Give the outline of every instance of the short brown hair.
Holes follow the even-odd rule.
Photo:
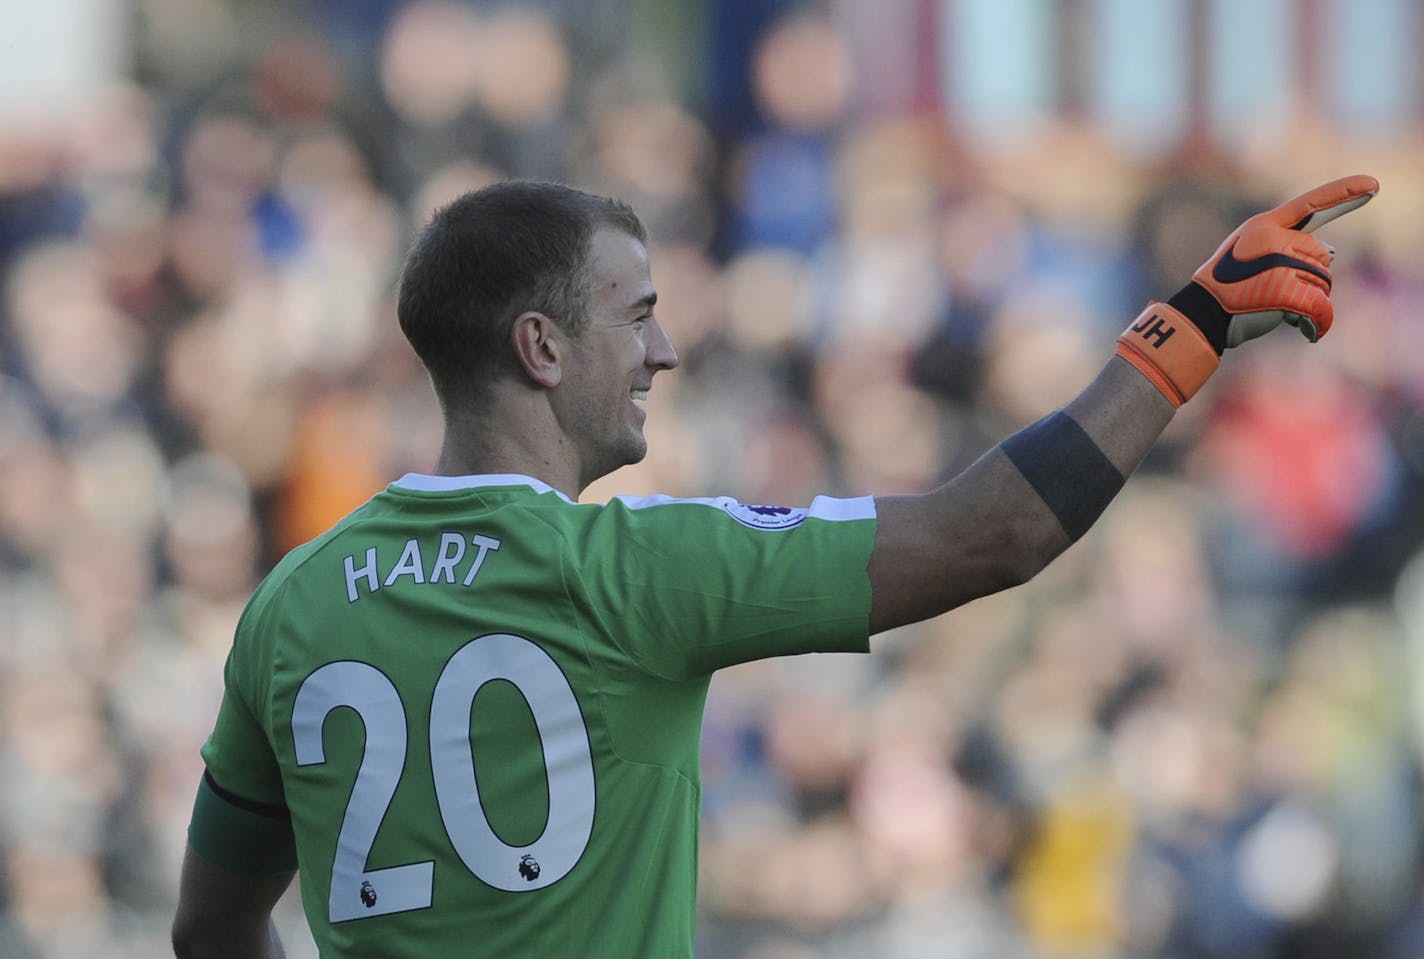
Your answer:
[[[544,181],[510,180],[469,192],[437,211],[414,242],[401,274],[397,305],[399,326],[429,373],[442,405],[479,393],[489,379],[515,369],[509,338],[514,319],[528,310],[542,312],[570,331],[577,331],[586,319],[583,299],[587,292],[589,248],[592,235],[604,225],[620,229],[646,243],[646,229],[631,208],[618,200]]]

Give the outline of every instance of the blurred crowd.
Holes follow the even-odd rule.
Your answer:
[[[125,74],[61,121],[0,126],[0,957],[22,959],[164,955],[189,811],[237,613],[271,563],[407,470],[433,469],[440,425],[431,390],[393,322],[393,283],[411,233],[442,201],[506,174],[559,179],[629,200],[649,224],[660,316],[684,359],[649,399],[649,459],[590,488],[586,500],[647,491],[805,505],[814,494],[911,493],[943,481],[1008,433],[1066,401],[1090,380],[1144,300],[1171,294],[1244,216],[1337,174],[1374,172],[1385,186],[1377,203],[1327,228],[1336,248],[1336,329],[1317,347],[1286,331],[1230,355],[1094,531],[1030,584],[874,641],[872,656],[765,661],[718,675],[705,718],[701,959],[1291,959],[1424,957],[1419,804],[1424,518],[1424,127],[1354,142],[1307,104],[1228,150],[1196,138],[1144,156],[1071,112],[994,142],[963,135],[936,98],[928,3],[560,2],[134,0],[126,9]],[[292,894],[279,915],[290,956],[314,957]]]

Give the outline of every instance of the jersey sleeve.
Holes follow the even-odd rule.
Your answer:
[[[260,591],[242,615],[224,670],[224,693],[213,730],[201,751],[209,778],[225,793],[262,807],[280,807],[285,805],[280,768],[272,747],[269,732],[262,720],[267,700],[266,677],[270,675],[272,651],[262,640],[259,630],[264,594]]]
[[[691,500],[654,497],[615,499],[589,524],[577,549],[588,560],[576,563],[584,594],[611,639],[652,672],[678,680],[709,673],[726,666],[762,658],[813,652],[867,652],[871,593],[867,569],[875,533],[874,499],[817,498],[808,509],[749,505],[727,498]]]
[[[265,680],[273,653],[269,644],[264,643],[258,626],[268,593],[260,588],[240,619],[224,670],[224,693],[213,730],[201,750],[206,770],[196,798],[188,837],[194,851],[215,865],[250,874],[277,872],[295,867],[295,848],[279,765],[266,727],[261,720],[267,698]]]

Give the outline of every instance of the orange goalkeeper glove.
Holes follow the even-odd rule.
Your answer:
[[[1118,339],[1116,353],[1132,364],[1178,407],[1193,395],[1217,367],[1222,350],[1265,334],[1283,322],[1296,326],[1312,343],[1327,333],[1334,319],[1330,299],[1332,249],[1309,234],[1320,226],[1368,202],[1379,190],[1378,182],[1368,175],[1355,175],[1329,182],[1244,222],[1193,275],[1191,282],[1165,303],[1152,302]]]

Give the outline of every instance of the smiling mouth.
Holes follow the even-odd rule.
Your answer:
[[[631,398],[635,400],[646,400],[648,396],[649,391],[645,389],[634,389],[630,391]]]

